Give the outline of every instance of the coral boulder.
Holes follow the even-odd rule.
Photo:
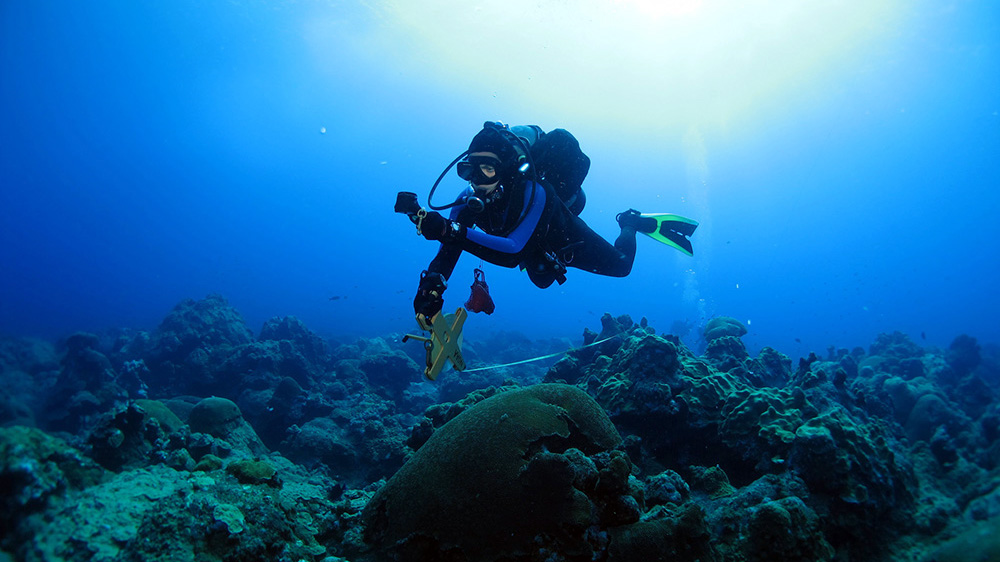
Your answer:
[[[565,553],[565,560],[592,560],[602,538],[593,529],[633,522],[639,518],[637,504],[627,493],[631,463],[618,448],[622,440],[603,410],[583,391],[564,384],[544,384],[498,394],[471,407],[440,428],[379,491],[365,509],[366,538],[385,559],[408,561],[435,560],[510,560],[541,549]]]

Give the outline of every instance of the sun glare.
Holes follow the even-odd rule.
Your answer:
[[[693,14],[702,6],[702,0],[617,0],[613,3],[620,5],[622,9],[631,9],[636,11],[640,15],[644,17],[649,17],[657,20],[666,17],[672,17],[685,16]]]
[[[438,0],[423,2],[388,0],[377,5],[382,37],[378,42],[387,52],[368,54],[401,71],[472,98],[492,96],[506,105],[552,116],[554,122],[573,121],[583,114],[590,122],[606,119],[619,125],[629,123],[640,129],[667,125],[735,127],[795,102],[826,80],[871,43],[886,35],[900,12],[896,0],[805,2],[798,0],[748,0],[709,3],[698,0],[562,0],[514,0],[473,4],[465,0]]]

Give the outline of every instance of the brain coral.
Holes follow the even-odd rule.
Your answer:
[[[217,397],[210,397],[202,400],[191,411],[188,422],[193,431],[207,433],[217,437],[225,437],[233,429],[239,426],[242,419],[242,415],[237,405],[228,399]]]
[[[704,329],[704,337],[706,341],[711,342],[724,336],[741,337],[747,333],[747,329],[743,323],[731,317],[716,317],[709,321]]]
[[[202,400],[192,409],[188,418],[188,424],[193,432],[205,433],[224,440],[237,449],[256,455],[264,454],[267,450],[253,429],[243,418],[239,408],[235,403],[227,399],[218,397],[210,397]]]
[[[372,499],[365,509],[366,540],[388,559],[406,561],[431,560],[508,560],[547,548],[564,553],[576,553],[565,560],[591,560],[594,552],[587,529],[609,518],[601,509],[616,510],[622,506],[628,471],[602,469],[600,479],[621,479],[617,486],[580,476],[579,452],[606,466],[629,462],[620,451],[611,451],[621,444],[621,438],[602,409],[586,393],[569,385],[543,384],[498,394],[471,407],[440,428]]]

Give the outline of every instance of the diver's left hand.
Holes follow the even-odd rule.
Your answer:
[[[415,314],[423,314],[426,318],[430,319],[442,309],[443,303],[443,293],[447,287],[446,280],[442,274],[435,272],[422,271],[418,288],[413,302]]]

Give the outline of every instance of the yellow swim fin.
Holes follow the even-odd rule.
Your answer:
[[[403,343],[412,338],[423,342],[427,353],[426,366],[424,373],[429,380],[435,380],[443,369],[449,359],[455,370],[460,371],[465,370],[466,366],[461,353],[462,337],[462,329],[468,314],[464,308],[459,307],[454,314],[445,314],[438,312],[429,321],[424,314],[417,314],[416,318],[419,328],[430,332],[430,337],[409,334],[403,337]]]
[[[689,256],[693,256],[693,248],[689,237],[693,234],[699,223],[692,219],[673,214],[661,213],[663,214],[641,214],[641,218],[653,218],[656,222],[656,229],[652,232],[642,232],[655,240],[673,247]]]

